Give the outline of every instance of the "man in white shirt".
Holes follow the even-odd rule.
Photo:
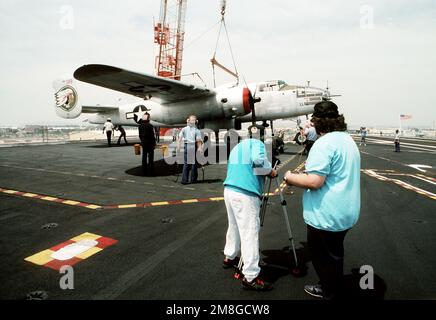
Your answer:
[[[111,123],[111,118],[108,118],[106,122],[104,123],[103,132],[103,134],[106,130],[107,139],[109,148],[110,146],[111,148],[111,138],[113,134],[114,136],[114,126],[112,122]]]
[[[305,149],[303,153],[308,155],[313,145],[317,139],[317,135],[316,130],[312,123],[310,122],[306,125],[306,129],[304,130],[304,134],[307,138],[305,145]]]
[[[395,152],[400,152],[400,135],[399,130],[396,130],[395,136],[394,139],[395,148]]]
[[[197,119],[195,115],[190,115],[187,121],[187,126],[182,129],[179,134],[178,147],[177,149],[180,150],[180,146],[183,141],[184,145],[184,164],[181,184],[196,183],[198,175],[197,171],[196,154],[198,148],[201,153],[202,151],[202,139],[200,131],[196,127]]]

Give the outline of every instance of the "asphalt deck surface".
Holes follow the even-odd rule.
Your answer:
[[[261,254],[264,264],[262,271],[264,277],[275,284],[271,292],[260,293],[241,289],[239,280],[233,278],[234,270],[224,270],[221,265],[227,222],[222,183],[226,173],[226,164],[207,165],[204,169],[204,179],[199,169],[199,183],[183,186],[176,179],[180,168],[164,165],[160,151],[155,152],[157,177],[141,177],[140,157],[134,155],[132,145],[108,148],[101,142],[0,148],[0,270],[0,299],[25,299],[28,293],[39,290],[47,292],[49,299],[311,299],[302,291],[305,284],[318,282],[306,246],[306,227],[302,218],[301,189],[285,189],[289,217],[296,241],[298,257],[307,267],[307,274],[300,278],[293,277],[288,270],[293,262],[289,254],[289,243],[278,196],[271,197],[260,239]],[[401,153],[393,152],[392,138],[368,137],[366,146],[360,147],[362,162],[361,185],[362,207],[359,222],[348,234],[345,241],[345,277],[350,299],[436,299],[436,141],[403,140]],[[74,265],[74,290],[62,290],[59,285],[62,275],[56,270],[29,262],[25,258],[62,243],[86,232],[114,239],[118,242]],[[306,159],[299,156],[300,146],[289,144],[280,158],[285,164],[279,172],[281,177],[286,170],[295,168]],[[371,266],[375,274],[375,289],[361,290],[359,269],[365,265]],[[424,172],[408,166],[410,163],[431,166]],[[96,205],[100,209],[89,209],[76,203]],[[58,223],[54,228],[42,228],[49,223]],[[58,202],[46,199],[61,198]],[[70,200],[69,204],[59,202]]]

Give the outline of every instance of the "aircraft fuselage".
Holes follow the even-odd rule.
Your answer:
[[[215,89],[217,94],[215,96],[184,100],[178,102],[168,103],[160,103],[153,100],[139,100],[135,103],[119,106],[118,110],[111,113],[97,113],[88,116],[88,122],[95,124],[101,124],[105,122],[108,117],[112,118],[113,123],[129,126],[133,126],[137,125],[136,119],[131,116],[140,104],[146,107],[151,117],[152,123],[163,127],[182,126],[186,125],[186,118],[192,114],[196,115],[199,120],[207,125],[215,122],[219,123],[222,129],[230,129],[234,124],[234,120],[242,122],[251,122],[252,118],[251,111],[242,116],[235,116],[226,111],[223,101],[223,97],[227,97],[227,91],[231,88],[223,86]],[[261,100],[255,104],[256,120],[260,121],[284,119],[312,113],[314,105],[321,100],[325,91],[322,89],[311,87],[288,86],[284,88],[269,86],[265,86],[267,82],[249,85],[250,90]]]

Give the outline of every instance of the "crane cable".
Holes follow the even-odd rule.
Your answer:
[[[221,21],[222,20],[219,20],[216,22],[208,29],[201,34],[196,37],[186,45],[183,47],[186,49],[190,47],[195,43],[198,41],[208,33],[214,29]]]
[[[225,15],[226,1],[224,0],[222,1],[221,10],[221,18],[220,22],[221,22],[220,26],[213,56],[211,60],[213,72],[213,75],[214,87],[216,87],[216,82],[215,65],[217,65],[225,71],[235,77],[237,81],[237,84],[239,84],[239,76],[236,65],[234,56],[227,29],[225,19]],[[217,62],[215,58],[216,56],[217,51],[221,33],[221,31],[224,26],[225,33],[231,56],[234,69],[234,72],[226,68]]]

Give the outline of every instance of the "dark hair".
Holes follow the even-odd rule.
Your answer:
[[[141,119],[143,122],[148,123],[150,122],[150,115],[147,111],[144,115],[145,117],[145,119]]]
[[[346,131],[347,129],[347,124],[345,123],[345,119],[343,115],[342,114],[335,118],[322,118],[312,117],[311,121],[312,121],[316,130],[317,134],[333,132],[334,131]]]
[[[256,125],[251,125],[248,129],[248,135],[250,139],[258,139],[262,141],[264,141],[265,135],[265,127],[255,124]],[[255,126],[257,128],[256,133],[253,133],[252,130]]]

